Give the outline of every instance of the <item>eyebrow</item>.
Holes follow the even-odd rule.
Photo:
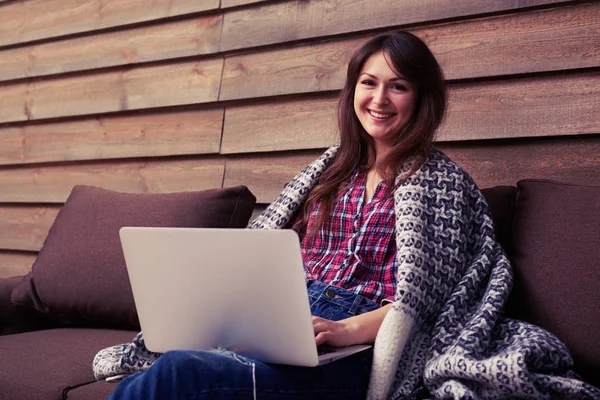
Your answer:
[[[397,81],[402,80],[407,82],[411,82],[409,80],[403,77],[399,76],[398,77],[390,79],[390,81]],[[371,74],[364,72],[360,75],[366,75],[374,79],[378,79],[377,77]]]

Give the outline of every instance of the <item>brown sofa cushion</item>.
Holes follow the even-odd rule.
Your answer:
[[[495,186],[497,187],[488,188],[481,190],[488,204],[490,212],[493,218],[495,235],[497,240],[510,258],[511,255],[510,242],[510,238],[516,205],[515,203],[517,188],[513,186]]]
[[[69,389],[66,395],[66,400],[98,400],[105,399],[112,394],[115,389],[118,383],[116,382],[97,381],[80,386]]]
[[[99,350],[116,344],[128,342],[138,333],[133,331],[98,329],[64,328],[24,333],[0,337],[1,366],[0,371],[0,399],[26,399],[63,400],[63,392],[83,384],[95,382],[92,366],[94,356]],[[99,399],[104,397],[88,397],[88,399]]]
[[[600,266],[600,187],[576,185],[543,180],[523,180],[518,183],[517,209],[512,240],[513,253],[513,265],[515,269],[515,286],[511,300],[516,317],[543,327],[557,336],[567,345],[575,361],[575,369],[587,380],[597,385],[600,374]]]
[[[32,308],[62,323],[138,329],[139,325],[118,234],[119,229],[123,226],[187,227],[200,227],[241,228],[247,225],[255,203],[255,198],[245,186],[239,186],[234,188],[166,194],[125,194],[89,186],[76,186],[57,216],[31,271],[12,293],[11,300],[15,305]]]

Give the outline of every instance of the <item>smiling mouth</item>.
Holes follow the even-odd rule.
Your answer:
[[[396,114],[392,113],[387,113],[377,112],[373,110],[368,109],[368,113],[372,116],[378,119],[386,119],[391,117]]]

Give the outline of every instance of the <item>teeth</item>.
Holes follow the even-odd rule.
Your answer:
[[[373,116],[377,118],[387,118],[392,116],[394,114],[388,113],[380,113],[370,110],[369,109],[369,113]]]

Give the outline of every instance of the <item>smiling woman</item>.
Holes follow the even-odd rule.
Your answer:
[[[397,141],[397,137],[413,116],[416,106],[417,95],[412,83],[401,75],[388,61],[389,55],[381,51],[369,57],[363,67],[354,93],[354,110],[364,130],[372,137],[376,149],[375,154],[380,157],[387,153]]]
[[[131,344],[105,349],[94,360],[96,378],[148,369],[122,380],[111,399],[210,398],[234,399],[263,397],[284,399],[305,398],[335,399],[442,398],[600,398],[600,392],[570,375],[558,377],[570,360],[564,346],[552,335],[536,326],[502,318],[502,311],[512,283],[511,265],[494,236],[493,223],[485,200],[472,178],[442,152],[432,148],[433,137],[446,111],[446,88],[441,68],[426,45],[414,35],[406,32],[389,32],[370,39],[351,57],[338,108],[340,142],[304,169],[286,187],[276,200],[250,225],[250,229],[295,229],[300,239],[307,289],[311,296],[315,342],[335,347],[374,342],[374,348],[316,368],[275,365],[225,352],[206,351],[171,351],[161,355],[147,352],[141,333]],[[338,298],[347,299],[353,313],[344,313]],[[262,282],[252,282],[258,291]],[[528,354],[527,366],[522,354]]]

